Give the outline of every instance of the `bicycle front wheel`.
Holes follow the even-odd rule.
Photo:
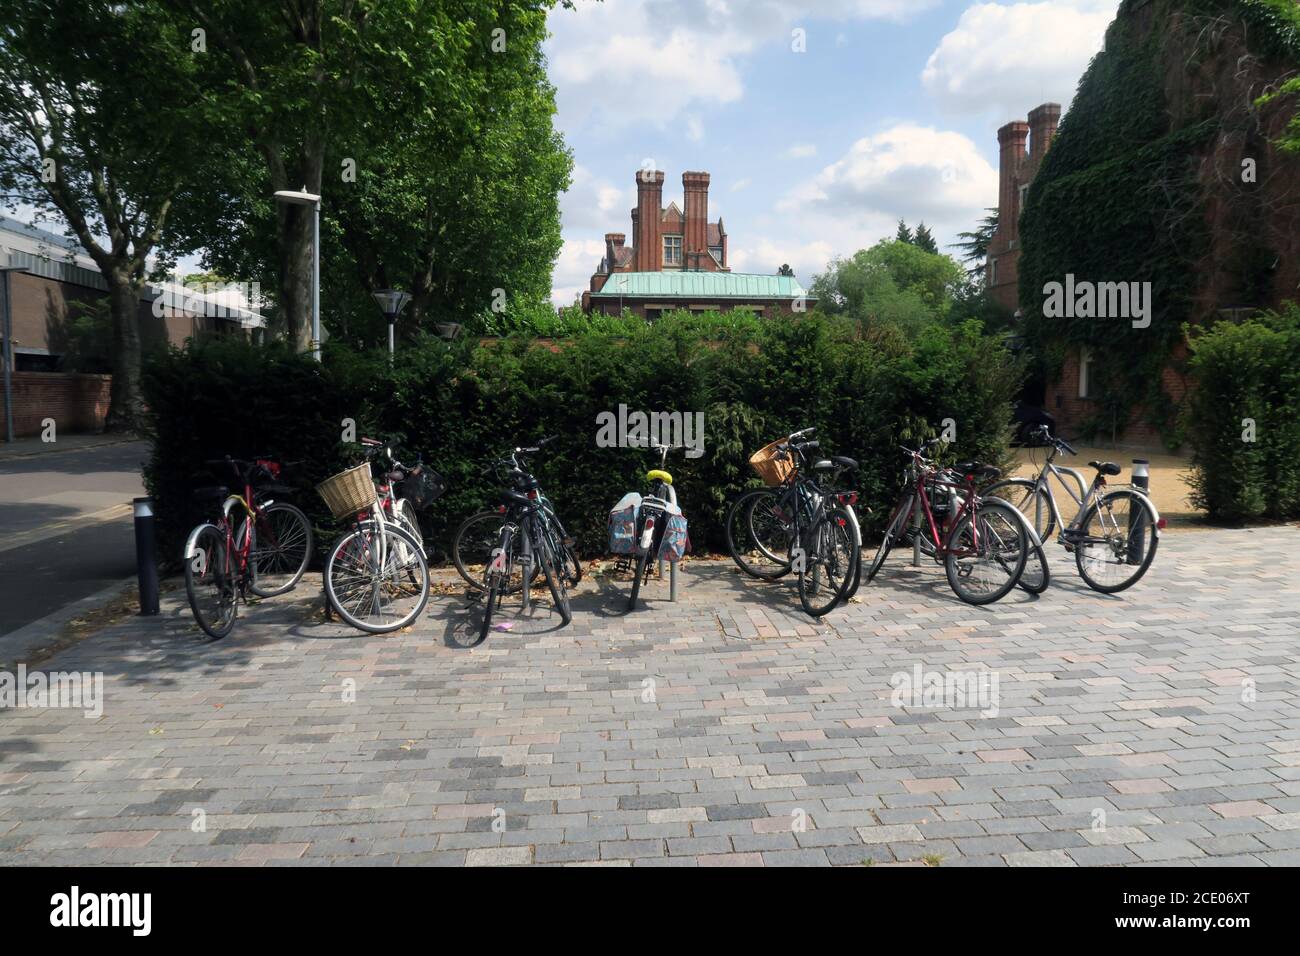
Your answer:
[[[848,592],[854,581],[858,551],[849,517],[842,508],[832,508],[815,524],[808,538],[812,546],[805,552],[798,576],[799,598],[805,612],[815,617],[822,617],[848,596]]]
[[[568,592],[564,576],[554,554],[550,551],[550,547],[543,536],[539,554],[539,558],[545,578],[553,600],[554,606],[560,614],[563,626],[567,626],[572,621],[572,614]]]
[[[1024,571],[1031,543],[1021,516],[1008,505],[992,502],[978,503],[977,521],[969,512],[953,530],[948,540],[945,566],[949,584],[958,597],[971,605],[983,605],[998,601],[1014,588]]]
[[[402,529],[389,525],[381,528],[366,524],[341,537],[327,559],[324,573],[327,596],[334,610],[351,626],[370,633],[386,633],[411,625],[424,609],[430,591],[427,563],[417,543]]]
[[[1048,492],[1034,481],[1027,479],[1008,479],[991,485],[980,492],[982,497],[996,497],[1006,501],[1016,508],[1026,519],[1037,535],[1041,543],[1049,540],[1055,528],[1055,520]]]
[[[504,512],[492,510],[477,513],[466,519],[454,532],[451,553],[453,562],[460,576],[475,590],[485,590],[485,576],[494,551],[500,545],[502,528],[508,519]],[[509,580],[500,586],[504,593],[512,594],[522,590],[522,571],[520,562],[512,561],[509,565],[513,571]],[[538,572],[537,563],[533,561],[530,574],[530,584]]]
[[[729,552],[739,568],[748,575],[764,580],[775,580],[789,573],[792,569],[789,554],[792,543],[792,516],[784,513],[779,507],[779,490],[766,488],[745,493],[734,502],[728,513],[726,531]]]
[[[868,584],[872,581],[883,565],[892,548],[901,540],[911,515],[915,495],[907,494],[900,500],[883,533],[865,577]],[[864,544],[870,540],[869,536],[864,536]]]
[[[1159,542],[1156,511],[1146,497],[1132,491],[1117,491],[1105,495],[1086,512],[1077,532],[1070,532],[1069,542],[1073,544],[1079,573],[1090,587],[1102,593],[1117,593],[1130,587],[1143,577],[1153,561]]]
[[[212,639],[222,639],[232,631],[237,616],[235,559],[227,545],[225,536],[216,526],[206,525],[191,533],[186,553],[184,574],[188,600],[195,618],[201,629]]]
[[[286,593],[294,589],[304,575],[313,553],[314,543],[311,525],[305,514],[291,503],[277,502],[262,510],[252,524],[247,517],[241,525],[239,541],[252,529],[253,539],[249,554],[251,578],[248,589],[255,595],[266,598]]]

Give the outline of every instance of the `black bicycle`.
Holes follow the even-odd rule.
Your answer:
[[[809,438],[816,429],[804,429],[768,446],[750,460],[770,487],[744,493],[732,504],[727,517],[727,541],[732,558],[745,573],[764,580],[776,580],[794,571],[798,577],[800,601],[806,612],[819,618],[850,597],[860,582],[861,537],[853,507],[857,499],[856,492],[835,490],[842,475],[857,469],[857,462],[850,458],[811,459],[821,443]]]

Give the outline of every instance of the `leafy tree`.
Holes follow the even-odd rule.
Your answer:
[[[112,385],[107,425],[111,430],[131,428],[141,411],[139,301],[146,278],[146,267],[180,198],[200,140],[189,104],[198,98],[199,76],[189,52],[188,41],[151,0],[10,0],[0,24],[0,186],[9,204],[28,203],[41,212],[60,216],[104,277],[109,289]]]
[[[964,283],[964,273],[960,265],[947,256],[927,252],[914,245],[898,240],[883,240],[868,249],[859,251],[848,259],[836,258],[826,272],[813,278],[811,292],[819,298],[819,308],[829,313],[846,315],[868,325],[890,325],[914,334],[926,326],[946,321]]]
[[[988,208],[986,214],[974,231],[962,232],[958,234],[960,242],[954,243],[950,247],[962,250],[961,261],[967,264],[967,271],[971,276],[982,279],[985,274],[989,249],[998,227],[999,217],[997,208]]]
[[[938,254],[938,247],[930,230],[929,230],[922,221],[917,228],[914,237],[913,244],[922,250],[929,253],[934,254]]]
[[[911,244],[916,240],[911,230],[907,225],[904,219],[900,218],[896,234],[895,241]]]

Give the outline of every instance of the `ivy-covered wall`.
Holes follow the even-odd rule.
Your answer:
[[[1092,417],[1078,428],[1082,438],[1109,433],[1136,412],[1154,424],[1171,444],[1178,443],[1177,410],[1161,386],[1161,373],[1180,353],[1183,322],[1202,322],[1227,305],[1276,305],[1274,274],[1280,253],[1260,217],[1268,215],[1246,185],[1221,174],[1251,141],[1260,122],[1228,67],[1246,49],[1259,51],[1250,68],[1269,76],[1278,57],[1297,62],[1295,0],[1125,0],[1107,33],[1105,49],[1093,59],[1029,193],[1021,222],[1020,299],[1026,337],[1049,382],[1058,375],[1067,355],[1086,345],[1093,357],[1090,385]],[[1136,328],[1125,318],[1065,318],[1044,316],[1044,285],[1063,281],[1068,273],[1078,281],[1151,283],[1152,309],[1150,327]],[[1235,144],[1236,154],[1224,156],[1224,143]]]

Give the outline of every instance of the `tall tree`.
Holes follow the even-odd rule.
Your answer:
[[[914,243],[914,237],[912,231],[907,225],[904,219],[900,218],[895,238],[896,241],[912,244]]]
[[[189,106],[198,98],[195,64],[189,54],[189,39],[159,15],[159,5],[148,0],[10,0],[0,24],[0,186],[9,204],[24,203],[61,217],[104,277],[110,298],[112,387],[107,427],[115,430],[131,428],[139,411],[140,340],[138,311],[149,259],[165,230],[198,144],[195,117]]]
[[[959,242],[953,244],[949,247],[961,250],[960,260],[966,264],[967,272],[974,278],[982,278],[985,274],[989,249],[998,227],[999,217],[997,208],[987,208],[987,214],[979,223],[975,230],[958,233]]]
[[[930,230],[922,221],[918,226],[915,233],[913,244],[927,253],[938,254],[938,246]]]

